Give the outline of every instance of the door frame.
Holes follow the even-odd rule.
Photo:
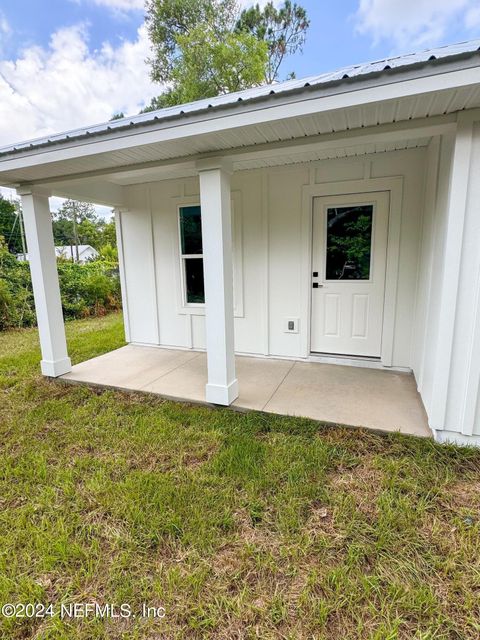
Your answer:
[[[389,191],[389,203],[385,285],[381,354],[380,361],[384,367],[391,367],[393,363],[393,353],[397,296],[400,238],[403,191],[403,177],[378,178],[317,184],[311,184],[302,188],[302,276],[301,289],[304,329],[301,333],[301,356],[307,358],[311,356],[311,284],[314,198],[350,195],[368,196],[370,192]]]

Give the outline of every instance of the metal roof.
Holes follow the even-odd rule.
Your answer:
[[[236,92],[124,118],[10,145],[0,148],[0,157],[60,143],[137,127],[193,114],[212,109],[219,109],[245,102],[262,100],[288,93],[306,91],[313,88],[319,88],[332,83],[362,79],[373,74],[390,74],[399,69],[422,67],[453,59],[471,58],[480,51],[480,39],[440,47],[419,52],[346,67],[333,72],[329,72],[301,79],[295,79],[271,85],[265,85]]]

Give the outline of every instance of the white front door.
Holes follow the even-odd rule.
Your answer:
[[[311,352],[374,357],[380,357],[382,336],[388,226],[389,192],[374,193],[315,198],[313,209],[312,285]]]

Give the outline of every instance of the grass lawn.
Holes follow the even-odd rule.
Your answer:
[[[322,639],[472,639],[480,637],[480,451],[435,445],[432,441],[321,425],[313,421],[176,404],[149,397],[63,385],[43,379],[38,372],[39,352],[35,330],[0,334],[0,603],[53,603],[57,615],[40,619],[0,619],[0,637],[7,639],[237,639],[249,638]],[[69,351],[76,362],[122,345],[122,317],[116,314],[100,319],[67,323]],[[127,604],[138,614],[143,604],[165,607],[166,618],[59,618],[61,603]]]

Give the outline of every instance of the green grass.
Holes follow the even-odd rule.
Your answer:
[[[435,445],[432,441],[321,425],[312,421],[175,404],[150,397],[64,385],[43,379],[38,373],[39,354],[35,330],[0,334],[0,604],[13,602],[70,603],[129,604],[138,611],[143,603],[166,608],[166,619],[59,619],[0,619],[1,639],[182,639],[186,638],[261,639],[471,639],[480,637],[480,451]],[[68,349],[76,362],[122,345],[122,317],[113,314],[105,318],[67,323]]]

